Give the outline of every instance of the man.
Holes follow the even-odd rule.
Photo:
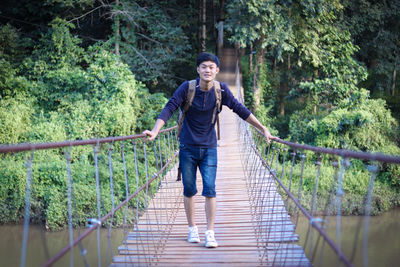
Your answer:
[[[202,194],[205,198],[205,210],[207,222],[207,230],[205,233],[205,247],[214,248],[218,246],[214,236],[214,224],[216,209],[216,202],[215,183],[217,168],[217,141],[215,129],[215,118],[213,121],[214,110],[216,106],[216,95],[214,85],[215,78],[219,71],[220,62],[218,58],[212,54],[208,53],[199,53],[197,60],[197,71],[200,77],[196,79],[196,88],[194,97],[191,105],[185,114],[185,117],[179,138],[180,144],[179,160],[182,173],[182,178],[184,190],[184,205],[189,227],[188,241],[194,243],[200,242],[200,238],[198,233],[198,229],[194,220],[194,201],[193,196],[197,193],[196,182],[196,177],[197,167],[200,170],[203,182],[203,189]],[[189,88],[189,82],[186,81],[176,90],[159,116],[152,130],[147,130],[143,132],[147,137],[148,140],[154,140],[158,134],[160,130],[178,107],[182,108],[186,100],[187,93]],[[267,128],[261,124],[253,114],[244,106],[236,100],[225,83],[220,83],[221,91],[221,104],[227,106],[240,116],[244,120],[251,124],[264,133],[268,141],[273,138]]]

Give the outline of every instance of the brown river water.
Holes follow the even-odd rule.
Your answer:
[[[368,267],[380,266],[385,267],[400,266],[400,207],[381,215],[370,218],[368,252]],[[49,254],[53,255],[68,243],[68,231],[50,232],[43,232],[39,227],[31,226],[29,232],[29,239],[27,253],[27,266],[41,266],[46,260],[46,247]],[[21,249],[23,228],[21,225],[0,225],[0,266],[20,266]],[[353,251],[356,232],[359,227],[363,227],[359,216],[346,216],[341,219],[342,237],[342,248],[348,256]],[[90,266],[97,266],[97,236],[95,230],[87,239],[83,241],[83,245],[87,251],[86,258]],[[338,266],[337,258],[331,251],[326,244],[322,259],[318,249],[314,262],[314,266]],[[101,229],[101,246],[102,262],[101,266],[106,266],[107,250],[108,244],[107,233],[107,229]],[[113,254],[115,254],[118,246],[122,244],[123,236],[123,229],[112,229],[112,242]],[[362,249],[362,241],[363,234],[361,233],[355,249],[354,266],[363,266]],[[308,231],[308,225],[306,221],[301,218],[296,232],[300,235],[301,243],[305,238]],[[336,240],[336,218],[332,217],[330,221],[330,226],[328,229],[328,234],[332,239]],[[78,248],[74,252],[74,266],[84,266],[83,258],[80,254]],[[53,266],[69,266],[70,260],[69,253]],[[310,257],[309,249],[306,247],[306,253]],[[314,234],[314,243],[317,238],[316,234]]]

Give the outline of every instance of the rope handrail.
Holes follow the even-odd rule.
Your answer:
[[[279,143],[298,149],[313,151],[317,153],[321,153],[340,156],[346,158],[354,158],[366,160],[377,161],[389,163],[393,163],[400,164],[400,156],[389,155],[382,153],[372,153],[366,152],[356,151],[341,149],[334,149],[308,145],[296,143],[280,139],[281,138],[274,138],[273,140]],[[254,129],[260,133],[262,133],[258,129]]]
[[[105,143],[111,143],[119,141],[131,140],[136,139],[143,138],[146,136],[143,134],[137,134],[135,135],[123,136],[100,138],[96,138],[84,140],[79,140],[67,141],[69,140],[59,142],[39,143],[25,143],[10,145],[0,145],[0,153],[11,153],[27,151],[34,150],[40,150],[54,148],[58,148],[78,146],[88,145],[92,144],[93,145]],[[177,126],[172,126],[174,127],[167,128],[160,131],[162,133],[170,131],[177,128]]]

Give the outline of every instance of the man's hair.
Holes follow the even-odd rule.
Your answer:
[[[206,52],[203,52],[199,54],[197,58],[197,68],[202,62],[209,61],[213,62],[218,66],[216,67],[220,67],[220,62],[217,56],[214,55],[210,53]]]

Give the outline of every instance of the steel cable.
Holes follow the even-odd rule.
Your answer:
[[[34,153],[33,149],[30,154],[27,158],[25,166],[27,170],[26,180],[25,201],[25,205],[23,235],[22,247],[21,256],[21,262],[20,266],[25,267],[26,263],[27,244],[28,240],[29,225],[30,217],[30,211],[31,203],[30,199],[31,195],[32,175],[32,165]]]

